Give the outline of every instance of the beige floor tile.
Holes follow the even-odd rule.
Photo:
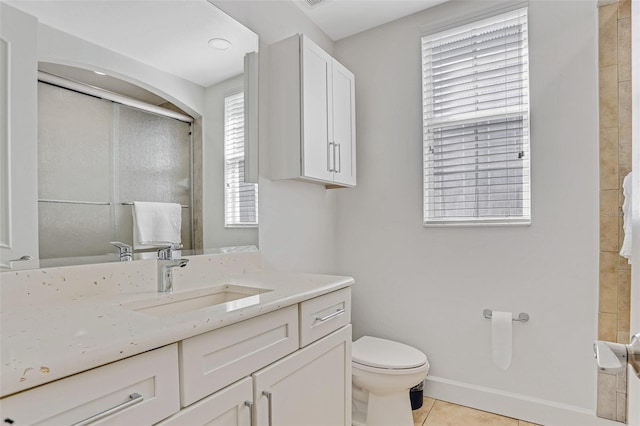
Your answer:
[[[539,425],[532,423],[521,420],[518,421],[518,426],[539,426]]]
[[[424,425],[427,426],[458,426],[463,425],[486,426],[518,426],[518,420],[453,404],[441,401],[436,401]]]
[[[414,426],[422,426],[433,406],[436,400],[429,398],[425,397],[423,400],[423,406],[419,409],[412,411],[414,423]]]

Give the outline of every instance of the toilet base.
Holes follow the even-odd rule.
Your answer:
[[[352,384],[352,426],[413,426],[413,419],[409,395],[405,392],[389,394],[390,395],[375,395]]]

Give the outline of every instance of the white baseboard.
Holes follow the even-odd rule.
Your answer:
[[[435,399],[442,400],[477,409],[548,426],[620,426],[624,423],[598,418],[595,412],[578,407],[512,393],[432,376],[428,376],[424,391],[425,396]]]

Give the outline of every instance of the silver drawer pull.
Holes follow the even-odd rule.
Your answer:
[[[272,413],[273,415],[272,397],[272,393],[268,391],[263,391],[262,393],[266,398],[267,396],[268,404],[268,426],[273,426],[273,420]]]
[[[111,415],[117,412],[137,404],[144,400],[143,396],[137,393],[133,393],[129,395],[129,400],[123,403],[99,413],[92,416],[81,421],[73,424],[72,426],[84,426],[102,419]]]
[[[334,312],[323,317],[316,317],[316,320],[320,322],[323,322],[340,315],[344,313],[346,309],[342,308],[340,309],[339,309]]]
[[[254,426],[253,415],[253,402],[251,401],[246,400],[245,402],[244,400],[244,406],[248,407],[250,415],[250,420],[249,424],[250,426]]]

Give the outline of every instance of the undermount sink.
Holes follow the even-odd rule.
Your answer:
[[[233,285],[224,285],[209,288],[167,295],[160,295],[150,300],[140,301],[129,303],[122,306],[123,308],[152,316],[162,317],[186,313],[208,308],[214,306],[225,304],[227,312],[254,305],[260,303],[260,295],[273,290],[252,287]]]

